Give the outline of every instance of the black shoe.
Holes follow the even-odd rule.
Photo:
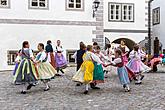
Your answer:
[[[81,83],[77,83],[76,86],[81,86],[83,84]]]
[[[26,94],[26,91],[21,91],[21,94]]]
[[[85,89],[84,94],[88,94],[88,91],[86,90]]]
[[[33,84],[29,84],[27,87],[27,90],[29,90],[33,87],[31,86],[35,86]]]
[[[135,85],[141,85],[143,83],[141,82],[135,82]]]
[[[92,89],[100,90],[99,89],[101,88],[97,87],[92,87]]]
[[[145,79],[144,78],[144,75],[142,75],[140,79],[141,80]]]
[[[126,85],[124,83],[123,88],[126,88]]]
[[[46,91],[50,90],[50,87],[46,88],[43,90]]]

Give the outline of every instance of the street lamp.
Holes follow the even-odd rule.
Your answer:
[[[95,16],[96,12],[99,7],[100,1],[99,0],[95,0],[93,3],[93,19]]]

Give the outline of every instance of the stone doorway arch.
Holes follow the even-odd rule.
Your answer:
[[[134,47],[135,43],[133,40],[126,38],[120,38],[115,40],[111,43],[115,43],[120,44],[121,39],[122,40],[125,40],[126,42],[127,47],[131,50],[133,50],[133,45]]]

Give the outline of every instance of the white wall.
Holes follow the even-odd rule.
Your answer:
[[[145,0],[105,0],[104,7],[104,25],[105,29],[118,29],[133,30],[147,30],[147,27],[145,27],[145,24],[147,24],[147,20],[146,22],[145,20],[147,16],[146,14],[145,16],[145,12],[147,12],[146,8],[145,10],[146,5]],[[134,22],[109,22],[108,19],[108,2],[124,3],[134,3]]]
[[[12,19],[29,19],[46,20],[65,20],[70,21],[74,20],[79,21],[93,21],[96,20],[92,18],[92,7],[93,1],[91,0],[85,0],[85,7],[84,11],[66,11],[65,8],[65,1],[67,0],[49,0],[49,10],[35,9],[28,9],[28,0],[9,0],[11,1],[11,5],[10,9],[0,9],[0,18],[2,18],[7,19],[5,18]]]
[[[153,25],[152,29],[153,33],[153,37],[158,37],[160,41],[163,45],[163,49],[165,49],[165,44],[164,46],[165,38],[165,30],[164,32],[165,26],[165,19],[164,21],[165,17],[165,1],[161,0],[156,0],[154,1],[153,1],[152,5],[152,9],[154,9],[158,7],[160,7],[160,23],[161,24]]]
[[[24,40],[28,40],[32,49],[36,50],[37,48],[37,44],[41,42],[42,43],[46,44],[47,39],[48,40],[52,40],[55,46],[56,42],[56,40],[60,39],[62,42],[63,48],[66,49],[78,49],[79,47],[79,42],[82,41],[87,44],[92,44],[92,38],[96,37],[93,35],[92,34],[92,30],[96,29],[94,28],[96,27],[78,26],[58,26],[40,25],[19,25],[1,24],[0,27],[0,31],[1,37],[0,35],[1,52],[0,50],[1,57],[0,61],[1,65],[0,66],[0,70],[11,69],[13,69],[13,67],[9,67],[7,64],[7,51],[10,50],[17,50],[21,49],[22,43]]]

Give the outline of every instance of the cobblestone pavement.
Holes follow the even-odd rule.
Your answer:
[[[0,110],[165,110],[165,73],[146,73],[145,78],[142,85],[137,85],[131,84],[131,89],[132,89],[130,93],[125,93],[122,88],[120,84],[118,78],[116,74],[110,74],[106,80],[104,84],[100,84],[97,86],[101,87],[101,90],[90,90],[89,95],[83,95],[84,86],[78,87],[75,86],[76,83],[70,80],[75,72],[75,67],[71,67],[66,69],[66,76],[62,77],[58,77],[50,82],[51,88],[49,91],[44,92],[43,89],[44,86],[41,81],[37,86],[33,88],[25,95],[20,94],[20,86],[16,86],[12,84],[12,77],[11,72],[0,72]]]

